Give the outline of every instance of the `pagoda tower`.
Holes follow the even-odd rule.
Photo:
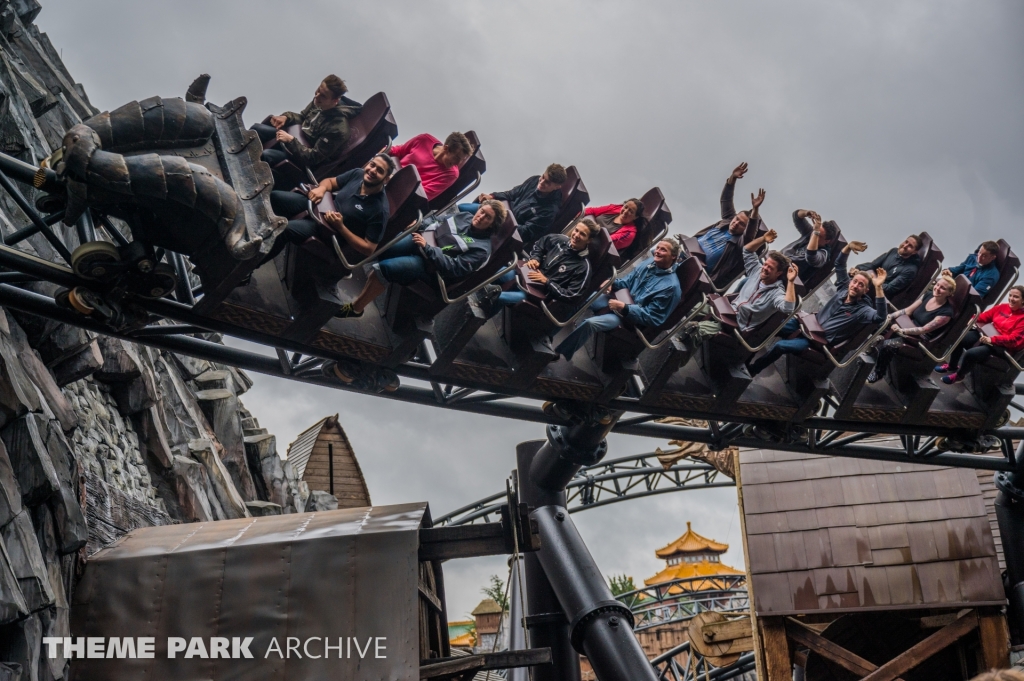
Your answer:
[[[672,592],[690,591],[695,592],[712,591],[722,588],[712,579],[717,576],[744,575],[744,571],[736,569],[721,562],[721,555],[727,551],[729,546],[700,535],[692,530],[691,523],[687,521],[687,530],[685,534],[666,546],[655,551],[656,557],[666,560],[666,566],[661,572],[645,580],[645,585],[650,586],[681,579],[707,577],[707,580],[696,580],[676,585],[672,588]]]

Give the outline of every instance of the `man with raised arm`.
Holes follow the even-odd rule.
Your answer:
[[[796,310],[796,294],[794,281],[797,275],[797,267],[788,258],[777,251],[770,251],[762,264],[756,253],[763,244],[775,242],[777,235],[774,229],[769,231],[763,235],[752,240],[743,248],[743,255],[746,279],[738,294],[732,303],[737,315],[737,321],[741,333],[748,333],[767,321],[778,311],[788,315]]]
[[[443,143],[435,137],[426,133],[414,136],[402,144],[393,145],[388,153],[403,167],[410,165],[415,166],[419,173],[422,186],[428,200],[432,200],[443,192],[458,179],[460,166],[467,160],[472,152],[472,145],[462,132],[451,132]]]
[[[560,344],[554,351],[569,361],[595,332],[612,330],[619,327],[625,319],[639,327],[657,327],[664,323],[679,302],[682,294],[678,278],[675,274],[680,246],[674,239],[664,239],[655,246],[652,258],[640,263],[628,274],[612,283],[612,293],[624,289],[628,291],[633,302],[626,303],[613,297],[601,296],[590,307],[596,314],[580,323]]]
[[[478,195],[475,203],[459,205],[459,209],[472,212],[480,202],[493,199],[507,202],[518,224],[518,231],[524,244],[528,245],[551,232],[554,219],[561,205],[562,195],[560,188],[567,178],[565,168],[559,164],[555,163],[549,165],[541,175],[532,177],[510,190]]]
[[[733,170],[726,182],[720,198],[721,220],[696,238],[705,256],[705,267],[708,272],[712,272],[719,262],[730,240],[742,247],[745,232],[750,221],[758,219],[758,211],[765,198],[765,193],[762,188],[757,195],[751,194],[752,209],[737,213],[734,204],[734,193],[736,180],[741,179],[748,171],[748,164],[743,162]]]
[[[506,211],[504,204],[488,199],[472,214],[462,212],[426,222],[419,232],[404,237],[372,264],[372,270],[362,291],[354,301],[343,304],[334,316],[338,318],[360,318],[366,306],[386,289],[388,283],[408,285],[420,280],[434,286],[435,275],[440,275],[446,285],[460,281],[485,265],[491,255],[490,230],[506,221]],[[434,230],[436,245],[428,244],[422,232]]]
[[[835,263],[837,292],[815,316],[822,329],[829,344],[834,345],[852,337],[865,325],[879,325],[887,316],[887,303],[883,286],[887,277],[886,271],[880,267],[872,274],[859,270],[854,270],[852,275],[847,269],[847,260],[850,252],[862,252],[866,247],[865,243],[854,241],[846,245]],[[810,341],[800,334],[793,338],[778,340],[764,355],[748,364],[749,372],[753,377],[772,364],[783,355],[802,352],[810,346]],[[800,328],[798,320],[792,319],[783,329],[779,336],[799,334]],[[873,289],[874,297],[867,295]]]
[[[812,210],[799,209],[793,213],[793,222],[801,236],[797,240],[783,248],[781,252],[797,265],[801,279],[805,279],[815,269],[825,266],[828,262],[830,254],[830,244],[836,239],[839,230],[837,224],[831,220],[823,223],[819,214]]]
[[[923,243],[923,238],[915,233],[904,239],[897,247],[891,249],[868,263],[863,263],[855,266],[854,270],[871,272],[880,268],[886,271],[885,294],[890,297],[894,296],[908,288],[915,278],[922,263],[918,253]]]
[[[342,79],[332,73],[322,81],[315,92],[312,101],[300,112],[286,112],[280,115],[270,117],[269,124],[254,124],[251,129],[257,133],[264,144],[273,139],[277,140],[276,146],[263,152],[261,159],[272,166],[286,159],[290,159],[301,168],[315,169],[335,159],[347,143],[350,134],[349,119],[359,113],[363,106],[345,97],[347,87]],[[284,129],[294,125],[300,125],[303,133],[312,146],[307,146]]]
[[[951,268],[943,270],[942,274],[954,277],[962,274],[966,276],[975,290],[983,297],[987,294],[992,287],[999,281],[1000,273],[996,262],[999,251],[999,244],[993,241],[986,241],[979,246],[976,253],[969,254],[964,262]]]

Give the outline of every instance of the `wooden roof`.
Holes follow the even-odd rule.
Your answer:
[[[504,612],[501,606],[493,598],[487,598],[482,600],[471,613],[474,617],[479,615],[490,614],[500,614]]]
[[[930,607],[959,607],[1002,604],[1005,600],[993,537],[976,473],[972,470],[759,450],[740,452],[740,499],[745,551],[755,612],[772,615]]]
[[[331,492],[338,500],[339,508],[349,508],[371,506],[371,501],[367,486],[353,448],[339,422],[339,414],[322,419],[300,434],[288,447],[287,458],[299,477],[307,483],[310,489]]]
[[[692,531],[691,524],[688,520],[686,533],[673,542],[655,552],[658,558],[668,558],[678,554],[697,553],[723,553],[728,550],[728,545],[716,542]]]

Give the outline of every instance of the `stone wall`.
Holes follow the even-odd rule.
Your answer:
[[[20,312],[0,309],[0,681],[39,681],[64,678],[68,672],[67,660],[44,657],[43,636],[69,636],[69,606],[76,581],[92,553],[137,527],[184,522],[201,522],[295,511],[331,503],[314,497],[277,453],[276,441],[243,406],[240,398],[253,383],[243,371],[98,335]],[[33,0],[0,0],[0,151],[34,165],[58,147],[65,129],[96,112],[81,86],[73,81],[47,37],[32,24],[41,7]],[[30,223],[7,192],[0,190],[0,230],[6,237]],[[39,233],[16,246],[47,260],[58,259],[51,245]],[[55,228],[70,250],[78,244],[74,230]],[[18,284],[45,295],[55,290],[47,283]],[[18,186],[29,202],[37,198],[30,187]],[[158,93],[140,92],[139,98]]]

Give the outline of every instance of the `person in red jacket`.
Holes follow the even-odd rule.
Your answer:
[[[979,315],[975,323],[976,327],[969,332],[951,355],[949,363],[937,366],[936,372],[943,373],[953,371],[940,379],[946,384],[962,381],[976,364],[989,358],[995,348],[1003,348],[1012,355],[1024,349],[1024,286],[1018,285],[1010,289],[1006,303],[996,305]],[[990,336],[981,331],[980,327],[991,323],[998,333]]]
[[[631,198],[620,204],[612,204],[596,207],[588,207],[584,210],[585,215],[594,217],[600,226],[606,228],[610,235],[613,244],[621,256],[632,243],[636,236],[643,211],[643,204],[639,199]]]
[[[403,167],[413,164],[419,172],[422,186],[428,200],[432,200],[455,182],[459,176],[459,168],[469,157],[472,152],[471,144],[462,132],[452,132],[443,143],[435,137],[426,133],[414,136],[404,143],[393,145],[388,153]]]

